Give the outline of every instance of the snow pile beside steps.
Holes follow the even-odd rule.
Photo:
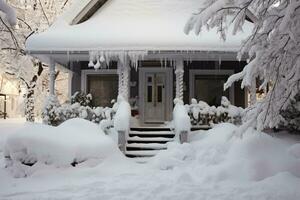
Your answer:
[[[186,171],[191,173],[191,176],[202,182],[229,181],[260,181],[280,174],[284,172],[291,176],[300,178],[300,145],[296,144],[292,145],[286,141],[273,137],[262,132],[255,131],[254,129],[249,129],[244,133],[242,138],[236,136],[235,131],[238,127],[234,125],[225,123],[217,125],[212,129],[208,131],[199,131],[190,135],[190,143],[178,144],[170,143],[167,151],[161,152],[155,157],[150,162],[155,166],[162,170],[167,170]]]
[[[7,161],[7,166],[13,168],[17,166],[22,168],[26,168],[25,164],[34,165],[37,163],[41,164],[52,165],[58,167],[65,167],[75,163],[79,163],[90,160],[97,160],[101,162],[102,160],[112,156],[120,156],[122,155],[118,148],[116,143],[109,137],[105,135],[98,125],[85,120],[76,118],[67,121],[57,127],[55,127],[39,124],[26,124],[24,128],[9,136],[5,144],[4,151],[4,155]]]

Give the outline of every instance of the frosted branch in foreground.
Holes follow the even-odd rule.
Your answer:
[[[261,80],[260,88],[267,92],[266,97],[255,105],[249,108],[244,120],[244,126],[252,126],[260,129],[277,127],[279,124],[284,122],[282,114],[293,101],[295,97],[300,92],[300,51],[299,47],[300,43],[300,0],[284,0],[280,1],[274,0],[269,1],[261,0],[206,0],[197,14],[193,14],[186,24],[184,31],[187,33],[194,30],[197,35],[204,27],[208,29],[217,28],[222,39],[226,40],[226,31],[228,26],[234,26],[233,34],[238,34],[238,32],[243,30],[243,26],[247,18],[253,20],[253,29],[248,38],[244,41],[238,54],[239,61],[243,55],[248,55],[248,62],[243,71],[230,77],[224,87],[225,89],[231,86],[236,81],[242,80],[241,88],[249,87],[256,82],[251,80]]]
[[[13,8],[7,4],[4,0],[0,0],[0,11],[4,13],[7,20],[11,26],[13,26],[17,24],[17,21],[16,14]]]

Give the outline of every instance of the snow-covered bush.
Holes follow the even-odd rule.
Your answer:
[[[92,95],[90,94],[85,94],[84,92],[80,92],[78,91],[76,92],[75,92],[73,96],[71,98],[71,102],[72,104],[77,103],[78,103],[82,106],[92,106]]]
[[[216,107],[214,106],[209,106],[206,102],[200,101],[198,103],[196,99],[192,99],[190,105],[186,105],[186,109],[187,109],[191,120],[191,124],[194,126],[200,125],[208,125],[220,123],[225,122],[229,122],[235,124],[241,124],[244,110],[243,108],[232,105],[226,97],[222,97],[221,102],[221,106]]]
[[[6,159],[6,167],[13,172],[15,177],[24,177],[29,175],[39,168],[40,165],[51,165],[57,167],[69,167],[74,166],[80,163],[93,160],[98,163],[111,156],[122,156],[116,143],[109,137],[105,135],[99,126],[89,121],[77,118],[69,120],[56,127],[49,126],[41,124],[26,124],[24,128],[9,136],[6,141],[4,149],[4,155]]]
[[[98,124],[103,120],[107,119],[108,120],[112,120],[114,115],[115,115],[115,111],[111,108],[107,107],[98,107],[92,108],[88,106],[83,106],[86,105],[90,101],[86,99],[91,99],[91,96],[87,98],[83,101],[79,102],[71,101],[75,103],[69,104],[63,104],[61,105],[58,101],[56,97],[49,97],[49,98],[46,102],[42,115],[44,124],[46,124],[56,126],[69,119],[76,118],[80,118],[85,119]]]
[[[296,131],[300,131],[300,95],[299,93],[287,108],[286,110],[281,112],[282,118],[283,116],[282,125],[280,125],[289,129],[289,130]]]
[[[46,99],[45,103],[44,108],[42,112],[43,123],[46,124],[56,126],[60,124],[61,122],[60,114],[59,113],[58,108],[60,107],[60,103],[59,103],[57,98],[54,96],[50,96]]]

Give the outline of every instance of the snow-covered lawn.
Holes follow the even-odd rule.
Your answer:
[[[0,151],[0,200],[15,199],[25,200],[40,199],[140,199],[163,199],[182,200],[205,199],[222,200],[245,199],[300,200],[300,137],[296,136],[291,137],[283,134],[273,137],[250,130],[244,134],[242,139],[234,136],[233,131],[237,128],[229,124],[222,124],[209,131],[202,131],[191,134],[190,143],[181,145],[170,142],[167,151],[160,153],[145,164],[138,164],[131,159],[127,158],[116,152],[107,157],[96,158],[80,164],[76,167],[66,166],[46,165],[42,163],[37,163],[27,178],[14,178],[10,168],[6,169],[2,151]],[[0,142],[5,137],[22,126],[22,122],[14,121],[0,121]],[[69,144],[77,144],[75,138],[75,143],[66,140],[66,145],[69,149],[75,147]],[[76,134],[82,141],[82,148],[87,140]],[[112,145],[111,152],[116,148]],[[60,133],[64,134],[61,130],[54,134]],[[102,151],[101,146],[98,151]],[[57,130],[66,128],[58,128]]]

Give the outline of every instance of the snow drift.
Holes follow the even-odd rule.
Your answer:
[[[113,140],[104,134],[100,128],[94,123],[81,119],[71,119],[56,127],[39,124],[28,124],[22,129],[8,137],[4,149],[4,156],[7,158],[9,166],[21,166],[21,164],[30,164],[41,163],[58,167],[70,166],[71,164],[78,163],[93,159],[100,161],[108,157],[118,155],[116,156],[121,156],[121,154]]]
[[[300,178],[300,145],[296,144],[292,145],[289,143],[261,132],[256,131],[252,129],[248,129],[244,134],[242,138],[236,136],[235,131],[237,127],[231,124],[221,124],[208,131],[200,131],[189,136],[190,144],[169,144],[167,151],[161,152],[155,157],[150,162],[162,170],[173,169],[184,170],[189,171],[191,176],[204,182],[211,181],[260,181],[287,171],[292,176]]]

